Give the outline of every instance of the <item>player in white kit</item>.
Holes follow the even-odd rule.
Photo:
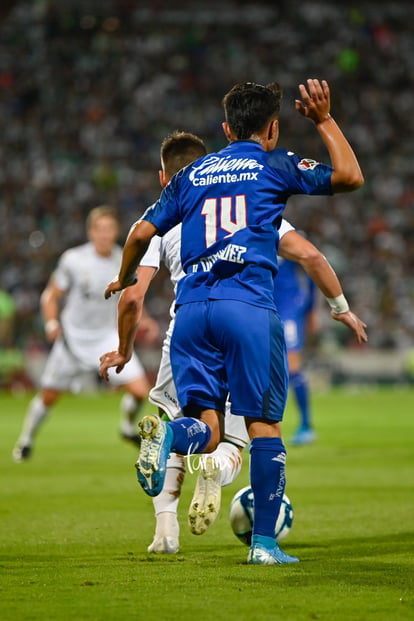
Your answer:
[[[102,206],[92,210],[87,219],[88,242],[63,253],[53,274],[41,297],[41,306],[47,340],[53,344],[41,380],[41,390],[30,402],[19,438],[13,452],[13,457],[16,462],[27,460],[31,455],[35,435],[53,405],[64,391],[76,392],[82,375],[91,371],[98,371],[99,357],[103,348],[115,348],[118,342],[117,325],[117,298],[107,304],[102,304],[102,291],[110,275],[119,268],[122,252],[121,248],[115,243],[119,234],[119,229],[116,211],[110,207]],[[121,403],[121,414],[120,433],[126,439],[139,444],[135,424],[140,407],[148,397],[149,385],[145,370],[134,353],[121,374],[111,373],[110,382],[114,387],[122,387],[125,393]],[[154,330],[157,324],[149,318],[147,327]],[[63,309],[59,314],[60,305],[65,298]]]
[[[202,534],[215,519],[220,507],[221,487],[230,484],[239,473],[242,463],[241,452],[249,440],[243,418],[230,414],[230,404],[226,406],[224,441],[220,443],[214,452],[200,457],[198,477],[188,516],[191,531],[195,534]],[[168,460],[165,482],[161,493],[153,499],[156,518],[156,529],[153,541],[148,548],[149,553],[177,553],[179,546],[179,526],[177,515],[179,496],[185,473],[185,458],[172,452]],[[321,253],[309,242],[299,235],[288,222],[283,221],[279,230],[280,242],[280,251],[287,258],[298,261],[308,271],[327,298],[335,298],[343,293],[335,273]],[[181,239],[181,225],[177,225],[162,237],[154,236],[138,268],[138,284],[141,301],[162,261],[169,271],[174,290],[183,274],[180,255]],[[127,287],[122,293],[119,303],[120,339],[118,350],[101,355],[101,374],[104,378],[108,369],[114,366],[118,373],[128,359],[137,325],[140,306],[136,298],[136,290]],[[171,307],[171,321],[163,343],[162,357],[155,386],[150,391],[149,400],[172,421],[182,415],[178,402],[170,361],[170,342],[174,324],[174,301]],[[175,172],[204,154],[206,148],[197,136],[178,131],[165,140],[161,148],[161,160],[163,169],[160,173],[160,180],[163,188]],[[366,340],[365,325],[350,310],[332,316],[350,327],[359,341]]]

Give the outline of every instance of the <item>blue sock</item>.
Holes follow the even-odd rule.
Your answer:
[[[250,451],[250,480],[254,498],[254,513],[253,536],[268,537],[269,547],[275,547],[275,530],[276,522],[280,509],[285,487],[285,471],[286,451],[281,438],[267,438],[261,437],[252,439]]]
[[[171,451],[183,455],[198,453],[202,453],[209,441],[211,436],[211,431],[209,426],[205,423],[195,418],[187,417],[183,417],[168,423],[173,432],[174,437],[172,442]]]
[[[309,396],[309,388],[308,383],[304,374],[301,370],[290,375],[289,378],[290,385],[293,389],[299,410],[300,418],[300,427],[304,429],[311,429],[310,417]]]

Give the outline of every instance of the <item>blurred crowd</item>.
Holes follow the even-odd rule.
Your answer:
[[[414,345],[414,189],[413,181],[414,143],[414,74],[410,68],[414,54],[414,3],[408,2],[379,3],[365,0],[355,3],[320,0],[267,2],[209,1],[67,0],[63,3],[44,0],[11,2],[0,23],[0,289],[10,295],[15,307],[15,344],[25,350],[45,342],[39,312],[39,296],[62,251],[85,240],[85,218],[90,208],[103,203],[117,207],[122,223],[122,243],[130,225],[158,196],[159,143],[173,130],[180,129],[200,134],[211,151],[225,145],[221,128],[223,96],[236,81],[279,82],[284,90],[279,146],[328,162],[315,128],[293,108],[299,84],[311,76],[328,80],[332,93],[332,113],[351,142],[359,158],[367,183],[356,193],[320,199],[292,199],[285,215],[324,252],[339,274],[352,307],[368,324],[371,347],[407,349]],[[151,289],[147,310],[165,327],[172,290],[162,271]],[[341,346],[353,346],[352,339],[330,320],[327,305],[321,306],[322,338],[339,341]]]

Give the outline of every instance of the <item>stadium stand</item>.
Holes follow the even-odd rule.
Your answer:
[[[0,145],[0,288],[12,295],[16,309],[16,345],[22,349],[36,348],[44,340],[39,312],[39,295],[60,252],[84,239],[84,218],[89,209],[103,201],[118,207],[125,235],[130,225],[158,195],[159,142],[173,129],[185,129],[202,135],[211,151],[223,145],[221,97],[234,82],[249,79],[264,83],[277,79],[285,90],[282,113],[284,130],[278,145],[327,161],[316,137],[294,109],[297,85],[308,77],[327,78],[332,90],[332,110],[358,154],[367,184],[357,193],[332,198],[292,200],[285,215],[325,252],[339,274],[352,307],[369,325],[370,347],[403,353],[414,346],[414,189],[412,183],[413,140],[414,75],[411,69],[414,45],[410,24],[414,21],[414,4],[408,2],[380,3],[364,0],[354,5],[318,0],[305,2],[211,2],[108,0],[68,0],[64,3],[23,1],[5,3],[0,22],[0,111],[3,135]],[[324,308],[320,355],[354,346],[350,335],[333,322]],[[166,326],[171,292],[166,279],[159,278],[149,299],[149,311]]]

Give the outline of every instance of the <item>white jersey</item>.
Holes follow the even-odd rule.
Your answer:
[[[110,256],[106,257],[97,254],[92,243],[88,242],[80,246],[67,250],[62,255],[53,276],[56,286],[67,293],[65,304],[61,314],[61,321],[64,338],[70,350],[79,358],[90,358],[95,345],[99,345],[106,341],[109,333],[117,333],[117,312],[118,296],[113,296],[105,301],[102,296],[109,280],[118,273],[122,256],[122,250],[119,246],[115,246]]]
[[[154,236],[151,241],[145,254],[141,259],[140,266],[153,267],[158,270],[162,261],[165,265],[170,273],[170,279],[176,295],[177,283],[185,274],[182,268],[180,252],[181,244],[181,223],[169,230],[163,237]],[[170,309],[170,315],[174,318],[174,312],[175,300]]]

